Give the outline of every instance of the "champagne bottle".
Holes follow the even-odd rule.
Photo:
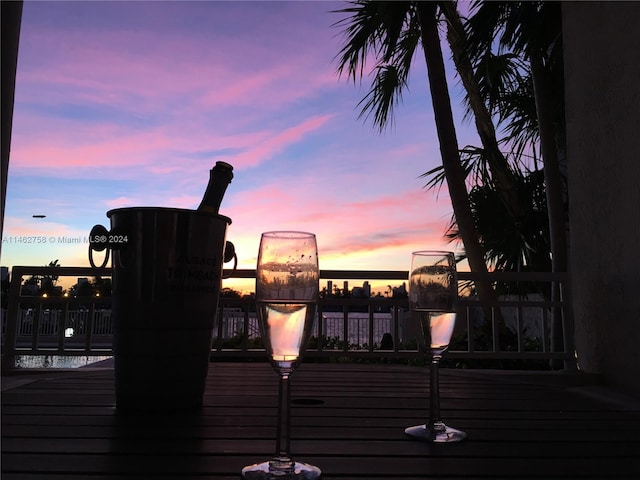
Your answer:
[[[217,214],[219,210],[223,197],[227,188],[233,177],[233,166],[225,162],[218,161],[214,167],[210,170],[210,178],[203,198],[197,210],[203,212]]]

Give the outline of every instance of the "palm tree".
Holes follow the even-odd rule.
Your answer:
[[[374,123],[382,130],[390,122],[394,105],[401,97],[416,48],[421,43],[426,62],[433,109],[444,171],[456,221],[471,270],[486,273],[485,253],[479,239],[470,205],[466,181],[467,174],[461,162],[438,29],[438,9],[440,2],[413,2],[409,1],[385,2],[358,0],[351,3],[350,7],[337,11],[352,15],[336,23],[337,26],[344,26],[345,43],[339,54],[338,74],[345,73],[355,81],[363,76],[366,60],[369,54],[373,53],[376,59],[376,74],[370,91],[361,102],[363,106],[361,116],[373,114]],[[478,282],[477,288],[480,298],[489,301],[495,297],[489,282]]]
[[[511,134],[518,135],[526,130],[533,133],[532,140],[540,143],[543,161],[553,255],[554,271],[566,271],[566,229],[563,184],[560,164],[565,155],[562,43],[561,12],[559,2],[497,2],[475,1],[472,7],[473,14],[468,21],[469,53],[477,59],[490,55],[496,38],[502,51],[508,50],[525,61],[524,65],[527,70],[527,81],[530,85],[536,116],[527,124],[520,124],[521,131],[513,130]]]

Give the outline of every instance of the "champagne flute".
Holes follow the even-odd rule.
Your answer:
[[[299,364],[308,341],[316,314],[319,286],[318,254],[315,235],[311,233],[290,231],[276,231],[262,233],[259,250],[256,277],[256,297],[259,321],[263,341],[273,367],[279,376],[278,422],[275,455],[268,461],[243,467],[242,478],[248,480],[261,479],[319,479],[322,473],[318,467],[305,463],[294,461],[290,451],[290,375]]]
[[[455,323],[458,294],[455,258],[453,252],[433,251],[412,252],[411,268],[409,274],[409,305],[411,310],[420,316],[422,332],[429,349],[431,359],[430,368],[430,417],[427,424],[413,426],[405,429],[406,434],[419,440],[441,443],[456,442],[466,439],[466,433],[446,425],[440,418],[439,383],[439,362],[448,347]]]

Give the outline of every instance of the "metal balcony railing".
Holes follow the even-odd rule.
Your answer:
[[[473,361],[476,365],[499,366],[507,364],[526,366],[559,363],[565,368],[575,368],[571,304],[566,295],[567,274],[535,273],[490,273],[486,277],[468,272],[459,272],[460,298],[458,315],[450,349],[445,358],[449,363],[466,364]],[[20,266],[12,269],[8,309],[2,313],[3,370],[32,364],[24,358],[60,356],[108,357],[112,355],[111,299],[104,297],[46,297],[21,294],[22,280],[29,275],[56,275],[60,277],[110,277],[112,270],[83,267],[34,267]],[[409,313],[407,295],[363,296],[362,288],[348,295],[335,296],[326,291],[319,302],[317,319],[306,354],[308,358],[321,357],[373,359],[424,359],[418,321]],[[254,301],[251,297],[230,298],[221,295],[211,358],[264,358]],[[408,275],[407,271],[361,271],[321,270],[321,288],[329,281],[386,281],[397,284],[399,294]],[[498,294],[495,299],[482,302],[473,295],[473,282],[487,281],[500,286],[497,290],[511,293]],[[255,270],[236,270],[233,278],[255,278]]]

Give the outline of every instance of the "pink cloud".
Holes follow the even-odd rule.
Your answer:
[[[215,107],[221,105],[255,105],[257,108],[262,102],[272,100],[272,96],[282,88],[282,83],[280,83],[280,88],[274,88],[278,83],[290,78],[292,70],[292,66],[288,65],[278,65],[270,69],[253,72],[249,75],[238,73],[234,75],[234,81],[226,82],[218,87],[211,88],[201,99],[204,105],[208,107]],[[282,99],[281,95],[277,96]],[[257,103],[259,99],[261,103]]]
[[[243,168],[255,166],[269,159],[289,146],[299,141],[306,135],[319,129],[328,121],[332,118],[332,115],[319,115],[307,119],[300,123],[275,134],[254,146],[249,146],[248,151],[235,155],[225,156],[221,158],[228,161],[239,168]]]

